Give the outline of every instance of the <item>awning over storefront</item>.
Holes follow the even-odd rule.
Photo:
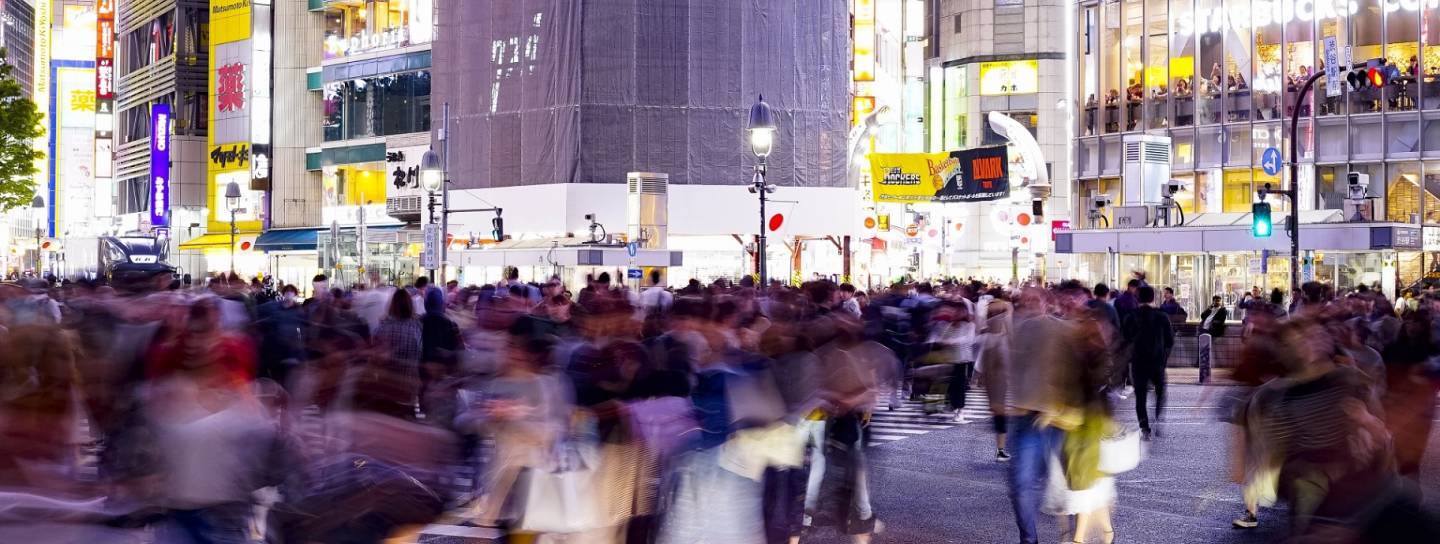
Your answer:
[[[255,248],[264,252],[287,251],[313,251],[317,249],[318,229],[286,229],[284,230],[271,230],[263,233],[256,239]]]
[[[1289,253],[1290,241],[1284,228],[1285,218],[1277,215],[1274,219],[1273,236],[1258,239],[1251,232],[1251,214],[1203,214],[1183,226],[1143,228],[1063,230],[1056,233],[1055,252],[1062,254],[1095,253],[1215,253],[1269,250],[1278,253]],[[1324,222],[1338,220],[1340,211],[1301,211],[1300,246],[1301,250],[1332,251],[1361,251],[1384,250],[1419,251],[1422,243],[1421,230],[1418,225],[1384,222]]]
[[[181,243],[178,247],[183,250],[223,249],[229,246],[231,239],[229,233],[225,234],[206,234]]]
[[[230,248],[231,238],[230,233],[210,233],[182,242],[179,246],[179,250],[226,250]],[[236,244],[242,251],[251,249],[256,239],[256,233],[238,233],[234,239]]]

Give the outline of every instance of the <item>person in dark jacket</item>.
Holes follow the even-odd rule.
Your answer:
[[[425,313],[420,317],[421,331],[421,365],[420,369],[421,387],[420,400],[427,413],[431,413],[434,408],[430,393],[437,383],[454,374],[458,365],[458,357],[462,347],[458,325],[446,315],[444,291],[434,286],[427,286],[424,291],[424,303]]]
[[[1226,329],[1226,322],[1228,318],[1228,312],[1223,303],[1221,296],[1217,295],[1212,297],[1212,304],[1201,314],[1201,331],[1209,334],[1214,338],[1219,338],[1224,336]]]
[[[1150,439],[1151,428],[1147,410],[1148,389],[1153,385],[1156,399],[1155,415],[1158,420],[1163,409],[1165,396],[1165,365],[1174,343],[1173,329],[1168,316],[1155,307],[1155,289],[1147,285],[1138,287],[1136,295],[1139,306],[1132,313],[1128,314],[1122,323],[1122,336],[1128,357],[1132,377],[1138,422],[1144,439]]]
[[[1138,299],[1138,290],[1142,285],[1141,279],[1130,279],[1127,283],[1125,291],[1119,294],[1116,298],[1113,305],[1117,314],[1119,321],[1123,324],[1129,315],[1136,310],[1139,304]]]
[[[256,324],[260,339],[259,347],[260,375],[271,379],[283,386],[290,386],[289,375],[306,357],[303,333],[306,323],[304,312],[298,302],[298,289],[293,285],[285,285],[281,290],[281,295],[279,299],[261,304],[258,308],[259,319]]]

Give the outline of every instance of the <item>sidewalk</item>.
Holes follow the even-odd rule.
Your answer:
[[[1166,369],[1166,384],[1198,384],[1199,369],[1192,367],[1171,367]],[[1228,368],[1212,369],[1209,381],[1205,385],[1229,386],[1240,385],[1230,379],[1233,370]]]

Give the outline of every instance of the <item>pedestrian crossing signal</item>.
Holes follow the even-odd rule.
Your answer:
[[[1270,237],[1273,229],[1270,204],[1265,202],[1257,202],[1252,205],[1252,233],[1254,237],[1261,238]]]

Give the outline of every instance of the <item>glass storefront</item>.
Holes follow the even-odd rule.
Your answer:
[[[431,75],[428,70],[384,75],[331,83],[323,89],[324,107],[323,132],[325,141],[336,141],[350,139],[404,134],[430,131],[430,107]]]
[[[1370,220],[1440,226],[1440,20],[1440,0],[1324,2],[1301,0],[1089,0],[1076,3],[1077,38],[1072,99],[1081,113],[1077,117],[1076,195],[1088,196],[1095,189],[1119,198],[1119,183],[1106,180],[1119,174],[1119,146],[1112,143],[1126,133],[1144,132],[1171,135],[1176,149],[1173,176],[1191,184],[1177,199],[1186,213],[1247,212],[1259,186],[1282,186],[1282,177],[1265,175],[1259,166],[1264,150],[1274,147],[1289,155],[1289,116],[1299,112],[1300,210],[1345,210],[1348,173],[1368,173]],[[1324,70],[1325,39],[1333,38],[1342,57],[1348,47],[1355,62],[1379,58],[1402,74],[1382,89],[1351,90],[1347,84],[1332,98],[1323,76],[1307,96],[1299,92],[1308,76]],[[1425,266],[1402,255],[1385,268],[1375,263],[1365,270],[1394,270],[1403,286],[1417,279]],[[1270,202],[1280,212],[1288,212],[1289,203],[1279,197]],[[1347,275],[1332,270],[1334,281],[1344,285]],[[1217,276],[1205,289],[1218,289],[1224,281]]]

